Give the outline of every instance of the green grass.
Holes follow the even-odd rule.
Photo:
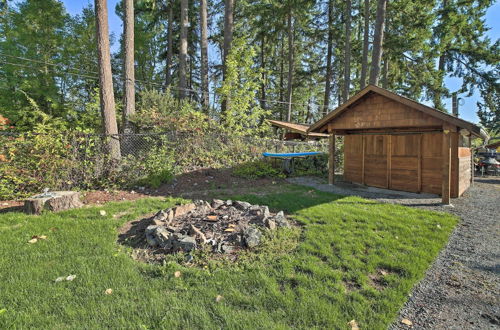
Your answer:
[[[0,328],[166,328],[260,328],[264,329],[305,328],[347,328],[347,322],[353,319],[364,329],[383,329],[394,319],[414,284],[419,280],[445,243],[457,219],[447,214],[429,212],[400,206],[379,204],[355,197],[343,197],[295,186],[289,186],[281,192],[263,195],[231,196],[251,202],[270,205],[274,210],[283,209],[291,213],[303,225],[301,230],[285,230],[268,238],[259,254],[247,254],[240,263],[210,263],[207,268],[186,267],[171,261],[162,266],[137,263],[129,257],[130,250],[116,244],[117,229],[125,222],[147,213],[172,205],[176,200],[145,199],[132,202],[122,202],[52,214],[47,213],[37,217],[13,212],[0,215]],[[385,287],[381,290],[373,287],[369,276],[376,273],[380,267],[389,272],[379,280]],[[58,276],[77,274],[75,281],[53,282]],[[32,244],[26,243],[34,235],[47,235],[48,239]],[[125,210],[131,213],[115,220],[112,215]],[[182,273],[181,278],[174,278],[173,273],[179,269]],[[223,301],[215,302],[216,295],[223,295]],[[113,294],[105,295],[104,290],[113,288]],[[106,217],[99,214],[101,209],[107,210]]]

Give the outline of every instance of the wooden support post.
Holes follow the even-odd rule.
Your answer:
[[[472,143],[472,135],[473,134],[469,133],[468,140],[468,146],[470,150],[470,162],[471,170],[470,185],[472,186],[474,182],[475,169],[474,160],[474,156],[471,141]]]
[[[391,174],[392,168],[391,170],[392,165],[392,161],[391,163],[392,157],[392,141],[391,137],[393,137],[389,134],[388,136],[387,134],[387,153],[386,151],[387,157],[387,171],[386,176],[387,174],[387,179],[386,188],[389,189],[391,188]]]
[[[417,169],[417,192],[421,194],[422,186],[422,156],[423,134],[420,134],[418,140],[418,150],[417,162],[418,160]]]
[[[365,142],[365,135],[362,135],[362,165],[361,178],[361,182],[364,186],[365,182]]]
[[[328,183],[330,184],[334,184],[335,178],[335,133],[333,132],[332,131],[329,137],[329,169],[328,173],[329,173]]]
[[[442,153],[442,202],[445,206],[450,204],[450,199],[451,165],[451,135],[449,130],[445,129],[443,130]]]

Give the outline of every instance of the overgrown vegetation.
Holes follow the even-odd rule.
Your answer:
[[[117,244],[117,229],[126,222],[170,206],[179,200],[144,199],[132,202],[123,202],[56,213],[45,213],[37,217],[15,212],[0,214],[0,268],[4,270],[0,274],[0,328],[76,328],[82,325],[91,328],[343,328],[354,318],[362,329],[386,329],[408,296],[410,289],[420,279],[445,243],[457,220],[452,215],[387,204],[381,204],[355,197],[343,197],[295,186],[283,185],[279,193],[266,194],[260,186],[258,195],[218,196],[269,205],[274,210],[284,209],[302,225],[302,233],[284,230],[279,237],[268,237],[269,243],[235,263],[211,262],[194,267],[185,264],[181,256],[161,266],[135,262],[129,255],[130,250]],[[27,243],[33,235],[46,235],[47,239],[31,244]],[[76,274],[74,281],[54,282],[57,277]],[[105,210],[107,215],[101,216],[99,210]],[[180,277],[173,276],[176,271],[180,271]]]
[[[318,155],[301,158],[296,158],[294,161],[294,173],[291,173],[295,176],[321,176],[323,177],[328,175],[328,153]]]
[[[266,178],[283,178],[286,176],[281,169],[273,167],[273,165],[269,161],[259,160],[252,162],[246,163],[236,166],[233,172],[233,175],[249,179]]]
[[[258,159],[269,148],[274,147],[287,150],[286,144],[276,144],[265,135],[269,128],[263,124],[255,132],[244,122],[239,130],[234,127],[239,123],[235,121],[229,126],[211,119],[204,113],[200,112],[192,102],[178,100],[169,93],[160,93],[153,91],[141,92],[137,115],[131,119],[140,134],[120,137],[122,156],[119,166],[112,163],[106,148],[108,137],[104,137],[95,131],[70,129],[63,121],[49,116],[40,111],[38,105],[32,100],[32,112],[40,117],[31,131],[22,134],[0,135],[0,199],[23,197],[31,193],[40,191],[44,188],[57,189],[82,189],[127,188],[135,185],[157,187],[169,181],[173,176],[190,170],[209,167],[214,168],[231,167]],[[317,151],[318,144],[304,144],[300,146],[306,151]],[[8,120],[4,117],[0,123],[2,130],[8,128]]]

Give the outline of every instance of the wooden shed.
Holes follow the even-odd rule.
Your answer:
[[[476,125],[373,85],[369,85],[309,128],[309,132],[326,133],[330,134],[330,168],[329,183],[334,184],[333,165],[335,161],[334,156],[335,136],[340,135],[344,136],[344,181],[353,182],[376,187],[413,192],[427,192],[441,195],[444,204],[449,204],[450,197],[459,197],[470,185],[473,179],[473,165],[471,151],[471,139],[475,136],[484,138],[486,134]]]

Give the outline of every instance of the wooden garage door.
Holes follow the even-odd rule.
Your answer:
[[[387,143],[389,136],[387,135],[364,135],[365,142],[364,163],[364,184],[375,187],[388,188],[387,172]]]
[[[390,155],[391,160],[389,165],[390,167],[390,189],[407,191],[412,192],[420,192],[420,154],[421,134],[412,134],[410,135],[396,135],[390,136]]]
[[[362,183],[362,173],[363,151],[363,143],[361,135],[346,135],[344,138],[344,180],[357,183]]]
[[[392,135],[346,135],[344,147],[344,180],[377,187],[414,192],[425,192],[437,194],[441,194],[442,172],[441,164],[442,142],[442,133],[424,133],[422,134]]]

